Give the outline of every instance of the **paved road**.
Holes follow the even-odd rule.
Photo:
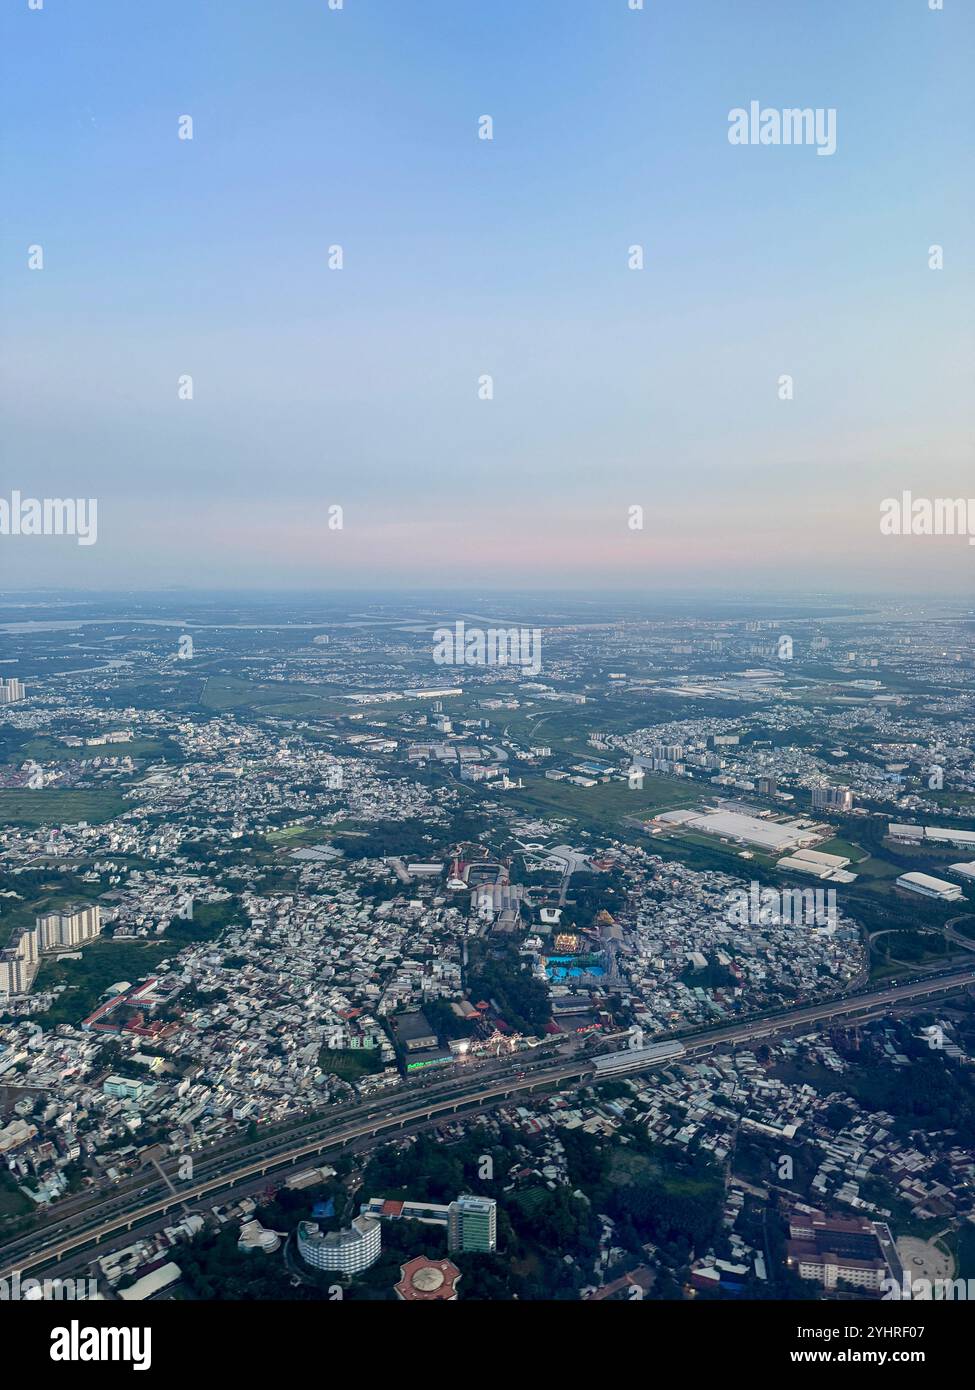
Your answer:
[[[929,935],[943,935],[946,941],[953,946],[969,952],[975,952],[975,940],[965,936],[955,930],[954,923],[972,920],[973,914],[965,913],[946,921],[941,927],[925,926],[915,929]],[[868,934],[867,942],[870,955],[880,955],[874,944],[882,938],[905,932],[905,927],[879,929]],[[927,970],[934,971],[945,968],[944,962],[935,960],[927,965],[917,965],[913,967],[919,971]],[[892,964],[911,967],[912,963],[903,961],[891,956],[890,960]],[[949,956],[955,953],[949,952]]]
[[[955,945],[970,951],[975,951],[975,940],[962,934],[955,930],[955,923],[975,920],[975,914],[969,913],[963,913],[946,921],[944,925],[944,933],[946,938]]]
[[[157,1227],[167,1223],[165,1214],[209,1198],[219,1191],[262,1178],[274,1170],[321,1158],[326,1151],[337,1150],[443,1116],[502,1103],[513,1095],[555,1083],[588,1084],[593,1078],[592,1057],[583,1056],[574,1060],[544,1059],[524,1065],[519,1073],[487,1081],[473,1074],[459,1089],[422,1095],[397,1095],[356,1109],[356,1116],[341,1117],[326,1130],[276,1153],[266,1153],[243,1162],[237,1154],[218,1162],[216,1174],[140,1205],[141,1194],[122,1199],[125,1211],[114,1211],[111,1197],[82,1216],[68,1233],[50,1234],[45,1241],[42,1231],[3,1247],[1,1277],[58,1262],[89,1245],[100,1243],[157,1220]],[[869,1014],[975,984],[975,968],[936,978],[897,985],[863,995],[795,1009],[771,1018],[763,1018],[682,1037],[687,1056],[694,1057],[727,1043],[739,1044],[805,1028],[830,1019],[856,1013]],[[634,1064],[633,1073],[663,1066],[666,1062]],[[33,1250],[23,1248],[27,1242],[39,1242]]]
[[[476,1061],[470,1059],[460,1064],[464,1070],[459,1076],[456,1071],[446,1078],[432,1076],[411,1079],[391,1092],[380,1092],[368,1099],[329,1107],[327,1111],[284,1126],[266,1127],[252,1143],[238,1135],[191,1153],[195,1174],[202,1179],[224,1171],[248,1157],[288,1152],[301,1141],[333,1132],[350,1115],[395,1114],[423,1098],[457,1094],[465,1089],[466,1083],[506,1074],[511,1070],[510,1061],[489,1058]],[[89,1191],[60,1200],[43,1229],[35,1225],[31,1232],[0,1247],[0,1258],[27,1253],[38,1243],[46,1244],[84,1224],[86,1228],[94,1211],[106,1215],[129,1210],[134,1200],[161,1186],[157,1178],[143,1168],[107,1191]],[[181,1159],[168,1159],[161,1165],[165,1176],[177,1179]],[[551,1049],[541,1049],[529,1065],[540,1066],[551,1054]]]

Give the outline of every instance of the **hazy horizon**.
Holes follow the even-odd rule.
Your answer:
[[[975,17],[959,5],[935,13],[918,0],[871,4],[690,3],[631,11],[624,0],[469,5],[295,1],[286,10],[219,0],[188,14],[158,0],[99,0],[83,9],[10,7],[3,13],[6,212],[2,227],[5,465],[0,497],[97,498],[97,544],[66,536],[0,536],[0,583],[4,588],[301,590],[464,589],[618,592],[848,593],[950,597],[971,592],[975,550],[963,535],[881,535],[880,504],[888,497],[972,497],[972,171],[968,85]],[[755,100],[771,108],[836,109],[836,151],[730,144],[729,112]],[[43,247],[43,270],[28,270],[28,247]],[[631,246],[644,248],[644,270],[627,268]],[[494,140],[478,139],[478,121],[491,115]],[[794,400],[779,399],[781,376],[793,378]],[[929,269],[931,246],[943,247],[944,269]],[[494,399],[477,397],[483,375],[493,377]],[[343,269],[328,269],[332,246],[342,246]]]

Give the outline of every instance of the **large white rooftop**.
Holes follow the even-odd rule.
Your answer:
[[[720,810],[696,814],[688,812],[665,812],[658,819],[686,826],[691,829],[718,836],[723,836],[775,852],[788,851],[813,843],[820,837],[814,832],[794,821],[777,822],[738,812]]]

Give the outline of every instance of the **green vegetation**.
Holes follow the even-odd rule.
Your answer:
[[[267,683],[254,682],[231,676],[211,676],[202,688],[201,703],[206,709],[222,711],[248,709],[256,712],[288,717],[319,717],[348,712],[349,705],[340,699],[323,695],[320,687],[281,682]]]
[[[0,1173],[0,1221],[7,1222],[24,1216],[34,1210],[32,1201],[19,1190],[16,1180],[5,1168],[1,1168]]]
[[[245,916],[239,899],[233,897],[217,903],[194,903],[191,920],[177,916],[172,919],[165,933],[165,940],[170,943],[170,948],[174,952],[189,944],[216,940],[225,927],[235,922],[244,922]]]
[[[411,855],[419,849],[420,835],[413,822],[389,821],[371,823],[365,833],[345,832],[341,837],[341,847],[347,859],[380,858],[384,855],[392,856]]]
[[[43,958],[33,992],[59,985],[68,986],[46,1012],[34,1016],[46,1028],[62,1023],[78,1024],[95,1009],[105,992],[111,985],[125,981],[133,983],[154,970],[162,959],[174,953],[171,945],[137,940],[116,941],[100,938],[85,947],[81,960],[70,959]]]
[[[875,939],[871,945],[876,956],[872,963],[872,978],[879,980],[935,963],[945,963],[952,953],[952,947],[941,934],[930,931],[905,930],[892,930]]]
[[[525,788],[505,793],[505,805],[513,804],[536,815],[543,814],[569,816],[579,824],[600,831],[607,831],[617,835],[625,817],[647,818],[663,810],[694,806],[700,802],[701,789],[687,782],[646,774],[642,789],[631,789],[625,782],[613,781],[587,788],[568,782],[558,782],[535,776],[524,776]]]
[[[74,874],[64,874],[43,868],[18,875],[0,875],[0,887],[16,892],[24,899],[0,898],[0,948],[6,945],[9,938],[16,929],[33,926],[37,915],[81,900],[91,902],[96,901],[101,885],[82,883]]]
[[[869,1110],[887,1110],[896,1117],[896,1128],[901,1131],[918,1128],[928,1131],[949,1128],[957,1131],[959,1144],[964,1147],[975,1146],[975,1095],[960,1071],[923,1042],[916,1039],[904,1029],[898,1041],[909,1061],[907,1066],[895,1067],[879,1060],[865,1059],[843,1078],[843,1088]]]
[[[862,1048],[846,1057],[853,1065],[840,1079],[830,1070],[812,1065],[802,1051],[796,1059],[775,1065],[771,1074],[793,1085],[807,1083],[823,1094],[844,1091],[868,1111],[883,1110],[895,1116],[895,1129],[902,1134],[913,1128],[928,1131],[948,1128],[957,1132],[959,1146],[970,1147],[975,1141],[975,1096],[964,1070],[916,1034],[924,1018],[897,1023],[896,1048],[908,1060],[906,1065],[894,1066],[883,1052]]]
[[[268,832],[264,837],[269,844],[276,847],[283,845],[298,847],[305,845],[319,844],[328,841],[333,833],[331,828],[307,825],[295,825]]]
[[[319,1054],[318,1063],[322,1070],[335,1075],[346,1082],[354,1083],[363,1075],[379,1073],[383,1066],[380,1047],[334,1050],[323,1048]]]
[[[125,743],[109,743],[90,746],[72,747],[65,744],[56,737],[32,737],[8,754],[7,761],[15,764],[31,758],[41,762],[64,762],[101,757],[130,757],[141,760],[181,760],[181,754],[177,745],[168,738],[135,738]]]
[[[519,957],[514,946],[506,944],[501,947],[491,947],[490,954],[474,949],[468,976],[468,992],[473,1002],[488,1001],[494,1005],[505,1022],[516,1031],[528,1035],[542,1035],[551,1018],[548,990],[542,982],[534,978],[528,963]]]
[[[975,1228],[970,1224],[964,1224],[959,1230],[953,1243],[954,1247],[953,1252],[956,1263],[956,1276],[966,1279],[975,1279]]]
[[[46,826],[58,827],[85,821],[93,824],[105,822],[119,815],[127,805],[117,790],[106,788],[79,790],[48,788],[0,788],[0,823],[15,824],[29,827]]]
[[[473,1130],[458,1143],[443,1145],[423,1134],[407,1149],[387,1144],[373,1156],[366,1169],[360,1197],[382,1196],[445,1203],[467,1190],[498,1200],[498,1252],[494,1255],[453,1252],[450,1256],[463,1274],[458,1286],[459,1299],[576,1299],[597,1249],[598,1223],[591,1205],[563,1187],[553,1191],[539,1185],[513,1193],[504,1191],[513,1134],[504,1133],[501,1146],[484,1131]],[[392,1298],[401,1263],[419,1253],[441,1258],[447,1254],[444,1228],[409,1228],[415,1223],[395,1222],[383,1227],[383,1259],[353,1284],[348,1296],[354,1298]]]
[[[213,1301],[328,1300],[340,1276],[306,1269],[295,1254],[293,1239],[290,1246],[296,1267],[301,1269],[301,1277],[291,1274],[282,1253],[240,1252],[237,1247],[239,1225],[231,1223],[218,1232],[206,1231],[181,1247],[179,1261],[183,1276],[175,1296],[180,1299]],[[315,1203],[332,1201],[337,1212],[353,1215],[342,1182],[334,1180],[295,1192],[282,1188],[267,1197],[257,1213],[264,1227],[290,1237],[300,1220],[311,1219]],[[342,1222],[328,1217],[322,1221],[323,1229],[334,1229]],[[337,1166],[344,1173],[348,1163],[340,1159]]]
[[[606,873],[593,873],[581,872],[573,875],[567,897],[567,905],[571,919],[577,926],[590,927],[600,912],[607,911],[612,915],[626,905],[626,891],[623,875],[614,871]]]
[[[482,1129],[476,1126],[457,1144],[444,1145],[424,1133],[419,1135],[414,1143],[401,1149],[394,1143],[385,1144],[374,1152],[366,1165],[361,1194],[363,1200],[376,1196],[422,1200],[440,1203],[452,1200],[458,1193],[471,1190],[474,1183],[481,1189],[479,1174],[483,1169],[482,1157],[489,1158],[495,1174],[499,1176],[506,1172],[511,1157]],[[496,1196],[493,1187],[483,1195]]]
[[[423,1007],[424,1015],[441,1040],[457,1040],[469,1037],[473,1031],[474,1021],[459,1017],[447,1001],[440,999],[435,999],[425,1003]]]

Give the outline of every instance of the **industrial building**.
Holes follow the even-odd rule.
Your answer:
[[[969,849],[975,846],[975,832],[951,827],[926,827],[914,824],[888,823],[888,834],[891,839],[900,843],[918,844],[923,841]]]
[[[144,1301],[174,1286],[182,1276],[181,1269],[175,1262],[169,1261],[150,1271],[126,1289],[119,1290],[118,1297],[124,1301]]]
[[[395,1017],[390,1021],[397,1042],[405,1053],[413,1053],[436,1047],[439,1041],[436,1031],[432,1029],[422,1012],[416,1011]]]
[[[823,839],[818,831],[799,821],[776,821],[735,811],[717,810],[698,812],[677,810],[663,812],[654,819],[658,823],[729,839],[773,853],[783,853],[810,846]]]
[[[781,870],[797,872],[823,879],[846,883],[855,881],[857,875],[847,871],[846,867],[850,862],[849,858],[808,849],[799,849],[792,855],[786,856],[778,860],[776,867]]]
[[[896,881],[897,887],[945,902],[960,901],[963,897],[962,889],[953,883],[919,872],[910,872],[899,876]]]

